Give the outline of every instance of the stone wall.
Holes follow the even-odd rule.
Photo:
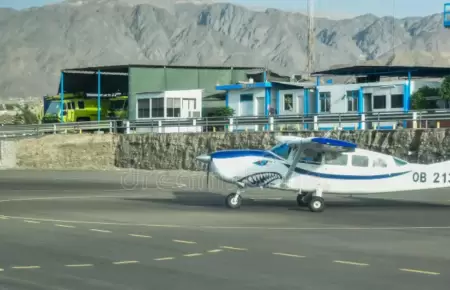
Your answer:
[[[109,134],[100,135],[94,134],[76,134],[72,135],[48,135],[41,138],[34,139],[23,139],[17,141],[17,166],[21,168],[63,169],[109,169],[114,168],[115,160],[115,152],[117,145],[117,136]]]
[[[17,141],[17,166],[23,168],[64,169],[110,169],[114,168],[159,169],[170,169],[201,170],[201,165],[194,158],[199,155],[219,150],[235,148],[269,148],[275,145],[274,134],[265,132],[243,133],[220,133],[142,134],[118,135],[107,134],[103,135],[51,135],[36,139],[25,139]],[[419,130],[403,129],[394,131],[345,131],[323,132],[300,132],[294,135],[306,137],[311,136],[327,136],[357,143],[360,147],[396,156],[411,162],[430,163],[450,159],[450,129],[437,129]]]
[[[201,165],[194,158],[199,155],[219,150],[235,148],[269,148],[275,145],[275,134],[266,132],[240,133],[220,133],[207,133],[197,134],[193,133],[177,134],[158,134],[124,135],[120,136],[116,153],[116,167],[130,167],[140,169],[172,169],[199,170]],[[292,135],[305,137],[326,135],[330,137],[357,143],[360,147],[396,156],[411,162],[430,163],[450,159],[450,129],[441,129],[415,130],[405,129],[393,131],[344,131],[322,132],[300,132]]]

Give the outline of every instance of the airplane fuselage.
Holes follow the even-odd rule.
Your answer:
[[[408,163],[388,155],[361,149],[357,149],[353,152],[335,154],[331,157],[323,156],[316,162],[303,160],[296,165],[291,177],[284,185],[282,182],[292,164],[292,158],[283,158],[269,150],[237,150],[219,151],[212,154],[211,172],[220,179],[226,182],[244,185],[248,187],[264,187],[268,188],[310,192],[320,187],[323,193],[344,194],[365,194],[428,189],[450,187],[450,161],[426,165]]]

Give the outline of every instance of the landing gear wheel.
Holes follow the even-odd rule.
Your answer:
[[[303,207],[308,205],[308,202],[304,201],[305,195],[307,194],[298,194],[297,197],[297,202],[298,206],[299,206]]]
[[[226,199],[226,205],[227,207],[232,209],[236,209],[240,208],[240,207],[242,203],[242,198],[241,196],[234,193],[232,193],[228,195]]]
[[[323,198],[319,197],[313,197],[309,203],[309,209],[313,212],[322,212],[325,208],[325,203]]]

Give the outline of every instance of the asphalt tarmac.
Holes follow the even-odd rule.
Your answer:
[[[208,190],[204,173],[174,172],[98,171],[49,171],[9,170],[0,172],[0,289],[203,289],[381,289],[450,289],[450,189],[424,193],[413,192],[367,197],[326,197],[327,209],[322,213],[311,213],[307,208],[297,207],[295,196],[284,192],[253,190],[245,193],[242,209],[230,210],[224,207],[224,196],[234,189],[213,179]]]

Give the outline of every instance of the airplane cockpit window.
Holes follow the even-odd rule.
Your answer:
[[[349,155],[338,152],[328,152],[324,153],[324,164],[331,165],[347,166],[348,162],[348,156]]]
[[[397,166],[403,166],[408,164],[406,161],[393,157],[394,161]]]
[[[373,167],[377,167],[386,168],[387,166],[387,162],[382,158],[377,158],[375,159],[374,159],[373,163]]]
[[[367,156],[359,155],[353,155],[352,158],[352,166],[357,167],[368,167],[369,165],[369,158]]]
[[[279,144],[272,148],[270,151],[281,157],[285,159],[288,159],[289,154],[292,148],[285,144]]]
[[[323,153],[314,151],[315,150],[306,149],[302,154],[300,158],[300,162],[304,163],[321,164],[322,162],[322,154]]]

